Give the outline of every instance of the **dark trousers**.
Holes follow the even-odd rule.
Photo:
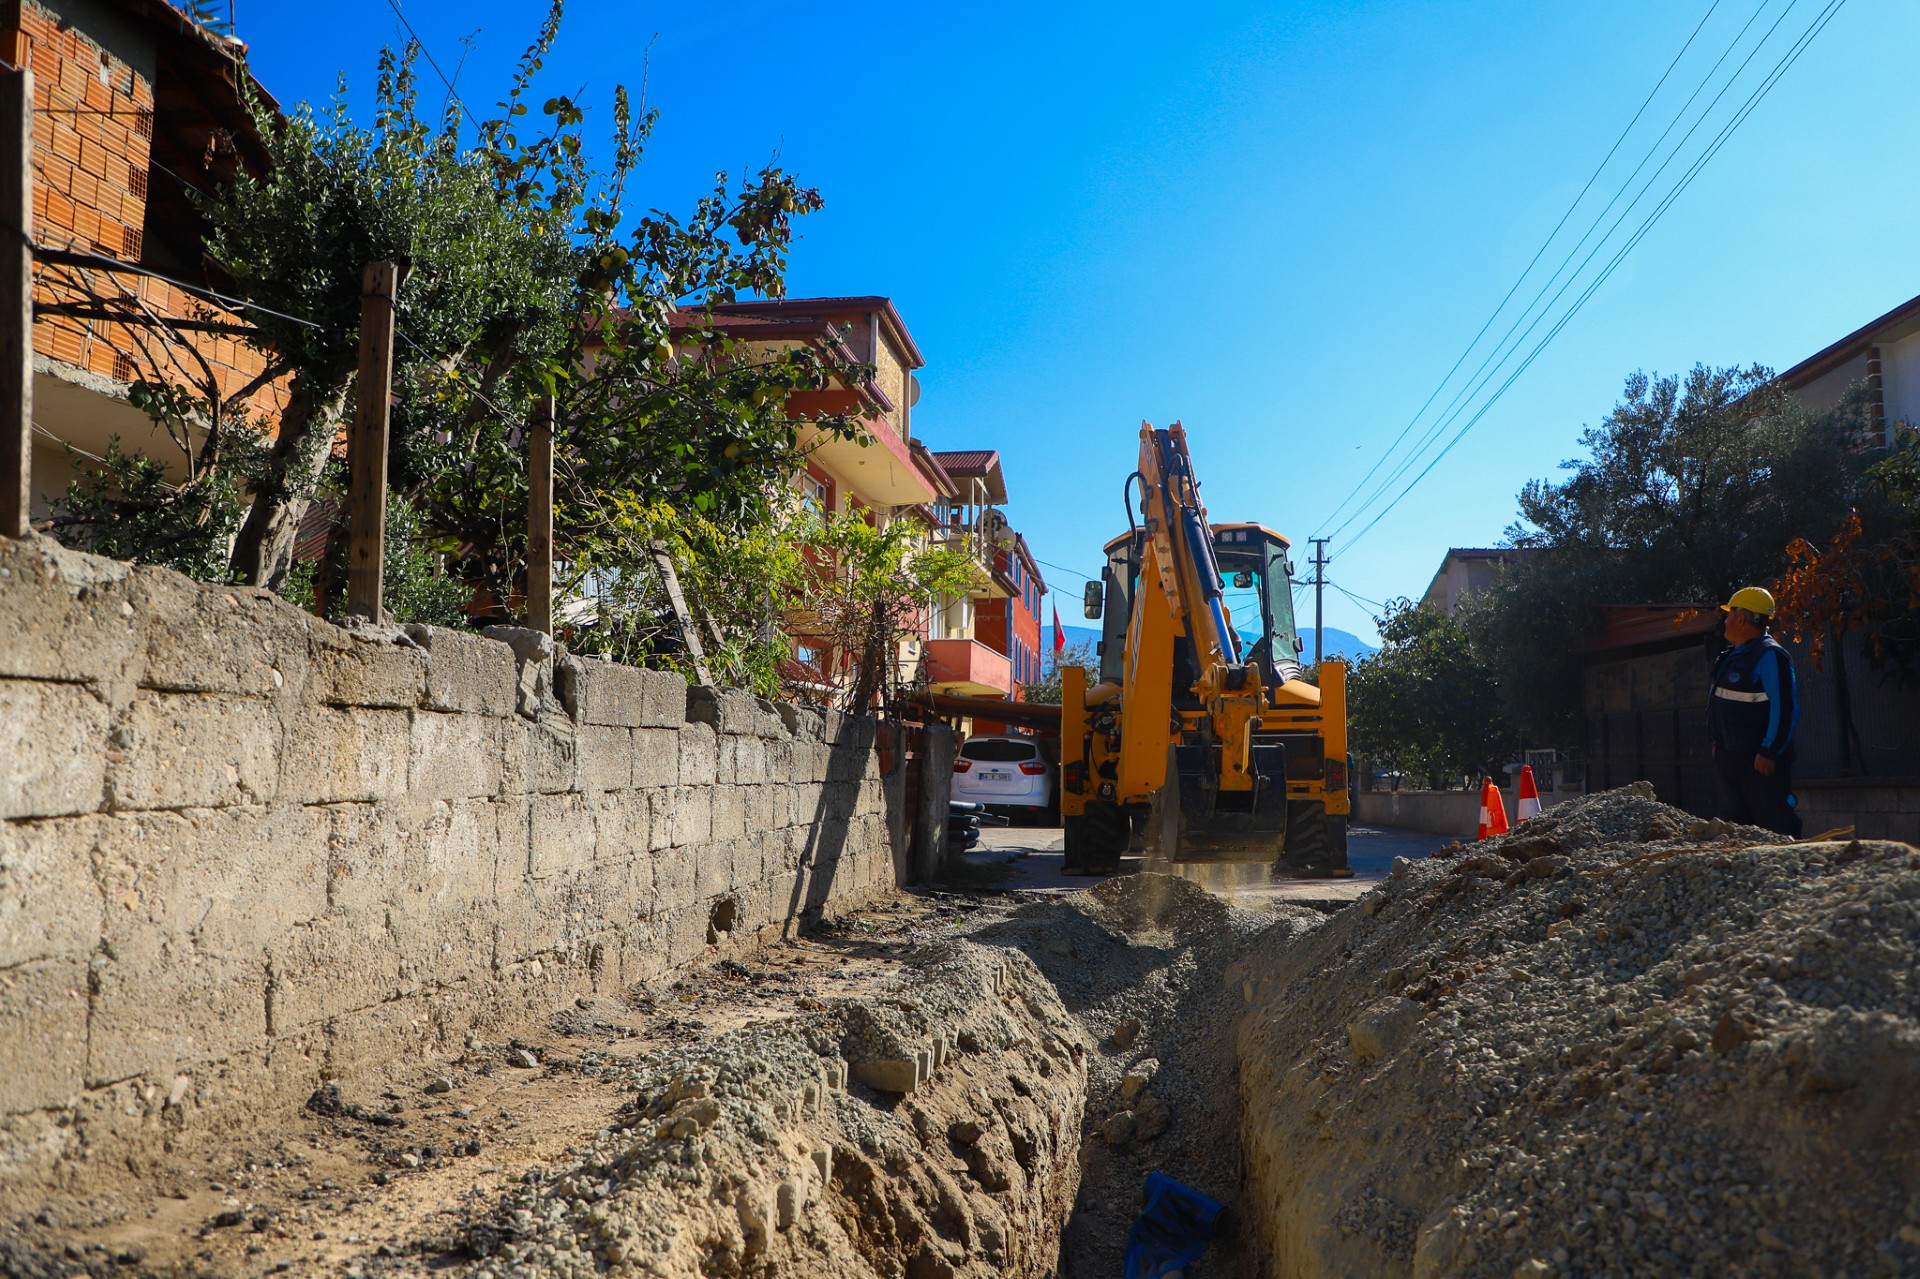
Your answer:
[[[1791,780],[1793,753],[1791,749],[1779,759],[1771,776],[1761,774],[1754,767],[1754,757],[1750,754],[1740,755],[1715,747],[1714,754],[1722,815],[1733,822],[1757,826],[1796,838],[1802,834],[1802,821],[1793,803]]]

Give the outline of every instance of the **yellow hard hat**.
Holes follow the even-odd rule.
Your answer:
[[[1769,591],[1759,587],[1744,587],[1735,591],[1727,603],[1721,606],[1721,612],[1729,612],[1736,608],[1764,617],[1771,617],[1775,611],[1775,601]]]

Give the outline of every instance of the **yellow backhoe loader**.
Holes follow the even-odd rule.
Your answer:
[[[1085,616],[1103,619],[1099,680],[1090,687],[1081,667],[1063,670],[1061,807],[1069,872],[1110,873],[1131,845],[1150,862],[1272,862],[1279,873],[1346,876],[1347,780],[1345,666],[1336,660],[1319,664],[1317,684],[1302,678],[1286,538],[1256,523],[1209,524],[1181,425],[1164,429],[1142,424],[1139,467],[1124,485],[1130,531],[1108,543],[1102,580],[1087,584]]]

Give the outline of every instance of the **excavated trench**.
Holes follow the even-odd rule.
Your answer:
[[[203,1191],[177,1190],[188,1232],[76,1246],[75,1216],[0,1242],[0,1273],[255,1274],[546,1276],[1114,1279],[1147,1173],[1159,1171],[1231,1206],[1223,1230],[1187,1279],[1838,1274],[1920,1275],[1920,963],[1920,851],[1901,844],[1840,839],[1787,846],[1763,832],[1698,821],[1632,788],[1565,803],[1509,835],[1411,861],[1335,915],[1287,905],[1245,910],[1183,878],[1135,874],[1060,898],[912,898],[898,943],[873,919],[847,922],[884,961],[862,969],[833,935],[675,988],[647,1031],[606,1024],[618,1009],[570,1009],[555,1033],[617,1036],[543,1072],[488,1064],[525,1047],[480,1044],[450,1077],[333,1119],[316,1119],[274,1163],[257,1147]],[[318,1176],[330,1125],[361,1153],[332,1164],[392,1193],[412,1181],[425,1206],[409,1226],[375,1195]],[[555,1108],[552,1140],[483,1182],[457,1156],[505,1153],[536,1095]],[[775,988],[799,990],[775,1016],[752,1020]],[[619,1113],[580,1148],[581,1115],[604,1124],[609,1104]],[[367,1222],[384,1209],[386,1245],[372,1249]],[[623,1056],[614,1043],[678,1027]],[[221,1242],[249,1216],[257,1243]],[[271,1176],[286,1179],[279,1209],[264,1206]]]
[[[1294,907],[1279,915],[1236,910],[1183,880],[1142,875],[1113,881],[1072,899],[1050,899],[998,913],[964,935],[917,948],[889,989],[637,1060],[621,1068],[632,1099],[620,1121],[572,1160],[526,1183],[480,1228],[492,1252],[476,1275],[790,1275],[943,1277],[1116,1275],[1145,1172],[1157,1169],[1226,1201],[1238,1198],[1237,1098],[1230,1029],[1238,995],[1222,984],[1221,969],[1257,933],[1304,931],[1321,917]],[[1194,1276],[1253,1276],[1242,1242],[1229,1238]]]
[[[799,1274],[835,1276],[1117,1276],[1145,1173],[1159,1170],[1231,1205],[1229,1224],[1189,1279],[1315,1276],[1568,1276],[1920,1273],[1920,1114],[1909,1103],[1920,1077],[1920,851],[1898,844],[1839,840],[1788,846],[1764,832],[1698,821],[1632,788],[1567,803],[1511,835],[1407,862],[1353,906],[1329,917],[1300,907],[1242,910],[1184,880],[1146,874],[995,913],[917,955],[897,988],[746,1039],[664,1055],[638,1072],[630,1122],[551,1183],[527,1187],[502,1222],[514,1240],[482,1271],[493,1274]]]

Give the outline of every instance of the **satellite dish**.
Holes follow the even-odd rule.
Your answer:
[[[909,409],[916,406],[921,396],[922,387],[920,381],[916,376],[909,374],[907,400]]]

